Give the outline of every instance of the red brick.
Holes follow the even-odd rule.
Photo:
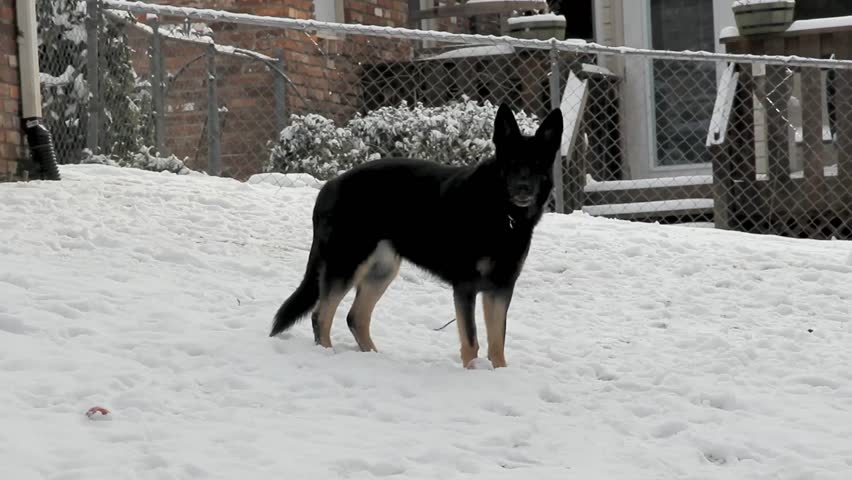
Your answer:
[[[7,68],[0,68],[0,83],[14,84],[18,84],[19,80],[19,74],[16,68]]]
[[[15,145],[4,143],[0,143],[0,161],[4,160],[11,161],[17,160],[17,145]]]
[[[8,160],[4,161],[0,161],[0,181],[2,181],[4,176],[8,179],[12,181],[17,170],[17,162],[14,160]]]
[[[306,75],[315,77],[324,78],[327,74],[326,70],[318,67],[307,65],[302,65],[296,68],[300,71]]]

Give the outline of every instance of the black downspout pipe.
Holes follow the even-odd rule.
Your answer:
[[[51,133],[43,122],[41,118],[25,118],[23,121],[25,126],[24,129],[31,154],[32,159],[37,171],[32,173],[35,179],[49,180],[60,180],[60,175],[57,163],[55,149]]]
[[[31,177],[36,179],[51,180],[61,180],[56,158],[56,154],[51,134],[43,122],[41,110],[41,99],[38,60],[35,0],[17,0],[16,5],[18,29],[18,51],[21,86],[22,110],[22,123],[36,171],[32,173]]]

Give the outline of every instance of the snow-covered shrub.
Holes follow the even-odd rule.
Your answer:
[[[87,63],[86,0],[37,0],[39,52],[39,67],[41,75],[44,119],[53,136],[60,163],[74,162],[81,158],[86,142],[90,90],[87,77]],[[132,53],[122,20],[113,15],[102,14],[99,22],[98,41],[99,56],[104,60],[99,62],[101,111],[101,125],[98,142],[102,152],[115,155],[128,155],[138,151],[142,145],[150,145],[153,132],[150,115],[152,109],[146,81],[138,77],[132,66],[131,57]]]
[[[91,151],[87,149],[83,149],[81,163],[86,164],[99,164],[120,167],[126,167],[158,172],[165,171],[178,174],[188,174],[194,172],[186,167],[184,162],[173,154],[167,157],[161,157],[152,153],[153,147],[141,147],[138,151],[132,154],[119,156],[113,155],[92,155]]]
[[[328,179],[353,166],[382,157],[401,156],[425,159],[448,165],[471,165],[495,154],[491,138],[497,106],[487,102],[480,104],[467,98],[438,107],[427,107],[419,103],[410,108],[405,101],[397,106],[379,108],[364,115],[358,114],[343,127],[336,127],[332,120],[315,114],[293,115],[290,126],[281,131],[279,142],[272,147],[267,171],[308,173],[320,179]],[[538,125],[538,119],[518,111],[516,117],[523,133],[533,134]]]
[[[280,132],[279,142],[272,147],[267,172],[295,173],[308,173],[316,178],[327,179],[364,161],[362,156],[365,149],[363,143],[354,138],[348,129],[336,127],[333,121],[318,114],[308,114],[306,115],[293,115],[290,120],[291,124]]]
[[[447,165],[467,165],[475,163],[494,154],[494,146],[492,142],[493,124],[498,107],[488,102],[482,104],[466,99],[437,107],[424,107],[420,102],[409,109],[405,101],[399,107],[384,107],[370,112],[364,116],[358,115],[347,124],[354,137],[361,139],[372,152],[384,156],[405,156],[427,159]],[[523,133],[531,134],[537,126],[537,121],[520,111],[515,115]]]

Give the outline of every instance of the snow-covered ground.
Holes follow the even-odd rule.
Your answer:
[[[373,336],[381,353],[359,353],[343,318],[352,296],[342,305],[333,329],[334,353],[314,346],[307,321],[279,339],[266,337],[273,312],[301,278],[310,238],[310,210],[317,191],[313,186],[282,187],[191,175],[162,174],[96,165],[62,167],[62,182],[0,184],[0,479],[237,478],[371,478],[394,475],[406,479],[852,479],[852,337],[849,324],[852,301],[852,244],[752,236],[703,228],[656,226],[575,215],[547,215],[538,229],[509,314],[506,369],[470,371],[460,367],[455,327],[432,331],[452,318],[450,291],[408,264],[375,310]],[[90,421],[83,413],[95,404],[111,410],[112,421]]]

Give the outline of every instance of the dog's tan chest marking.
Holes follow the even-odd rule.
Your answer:
[[[486,277],[493,271],[494,267],[494,261],[489,257],[483,257],[477,261],[476,266],[477,271],[479,272],[481,276]]]

